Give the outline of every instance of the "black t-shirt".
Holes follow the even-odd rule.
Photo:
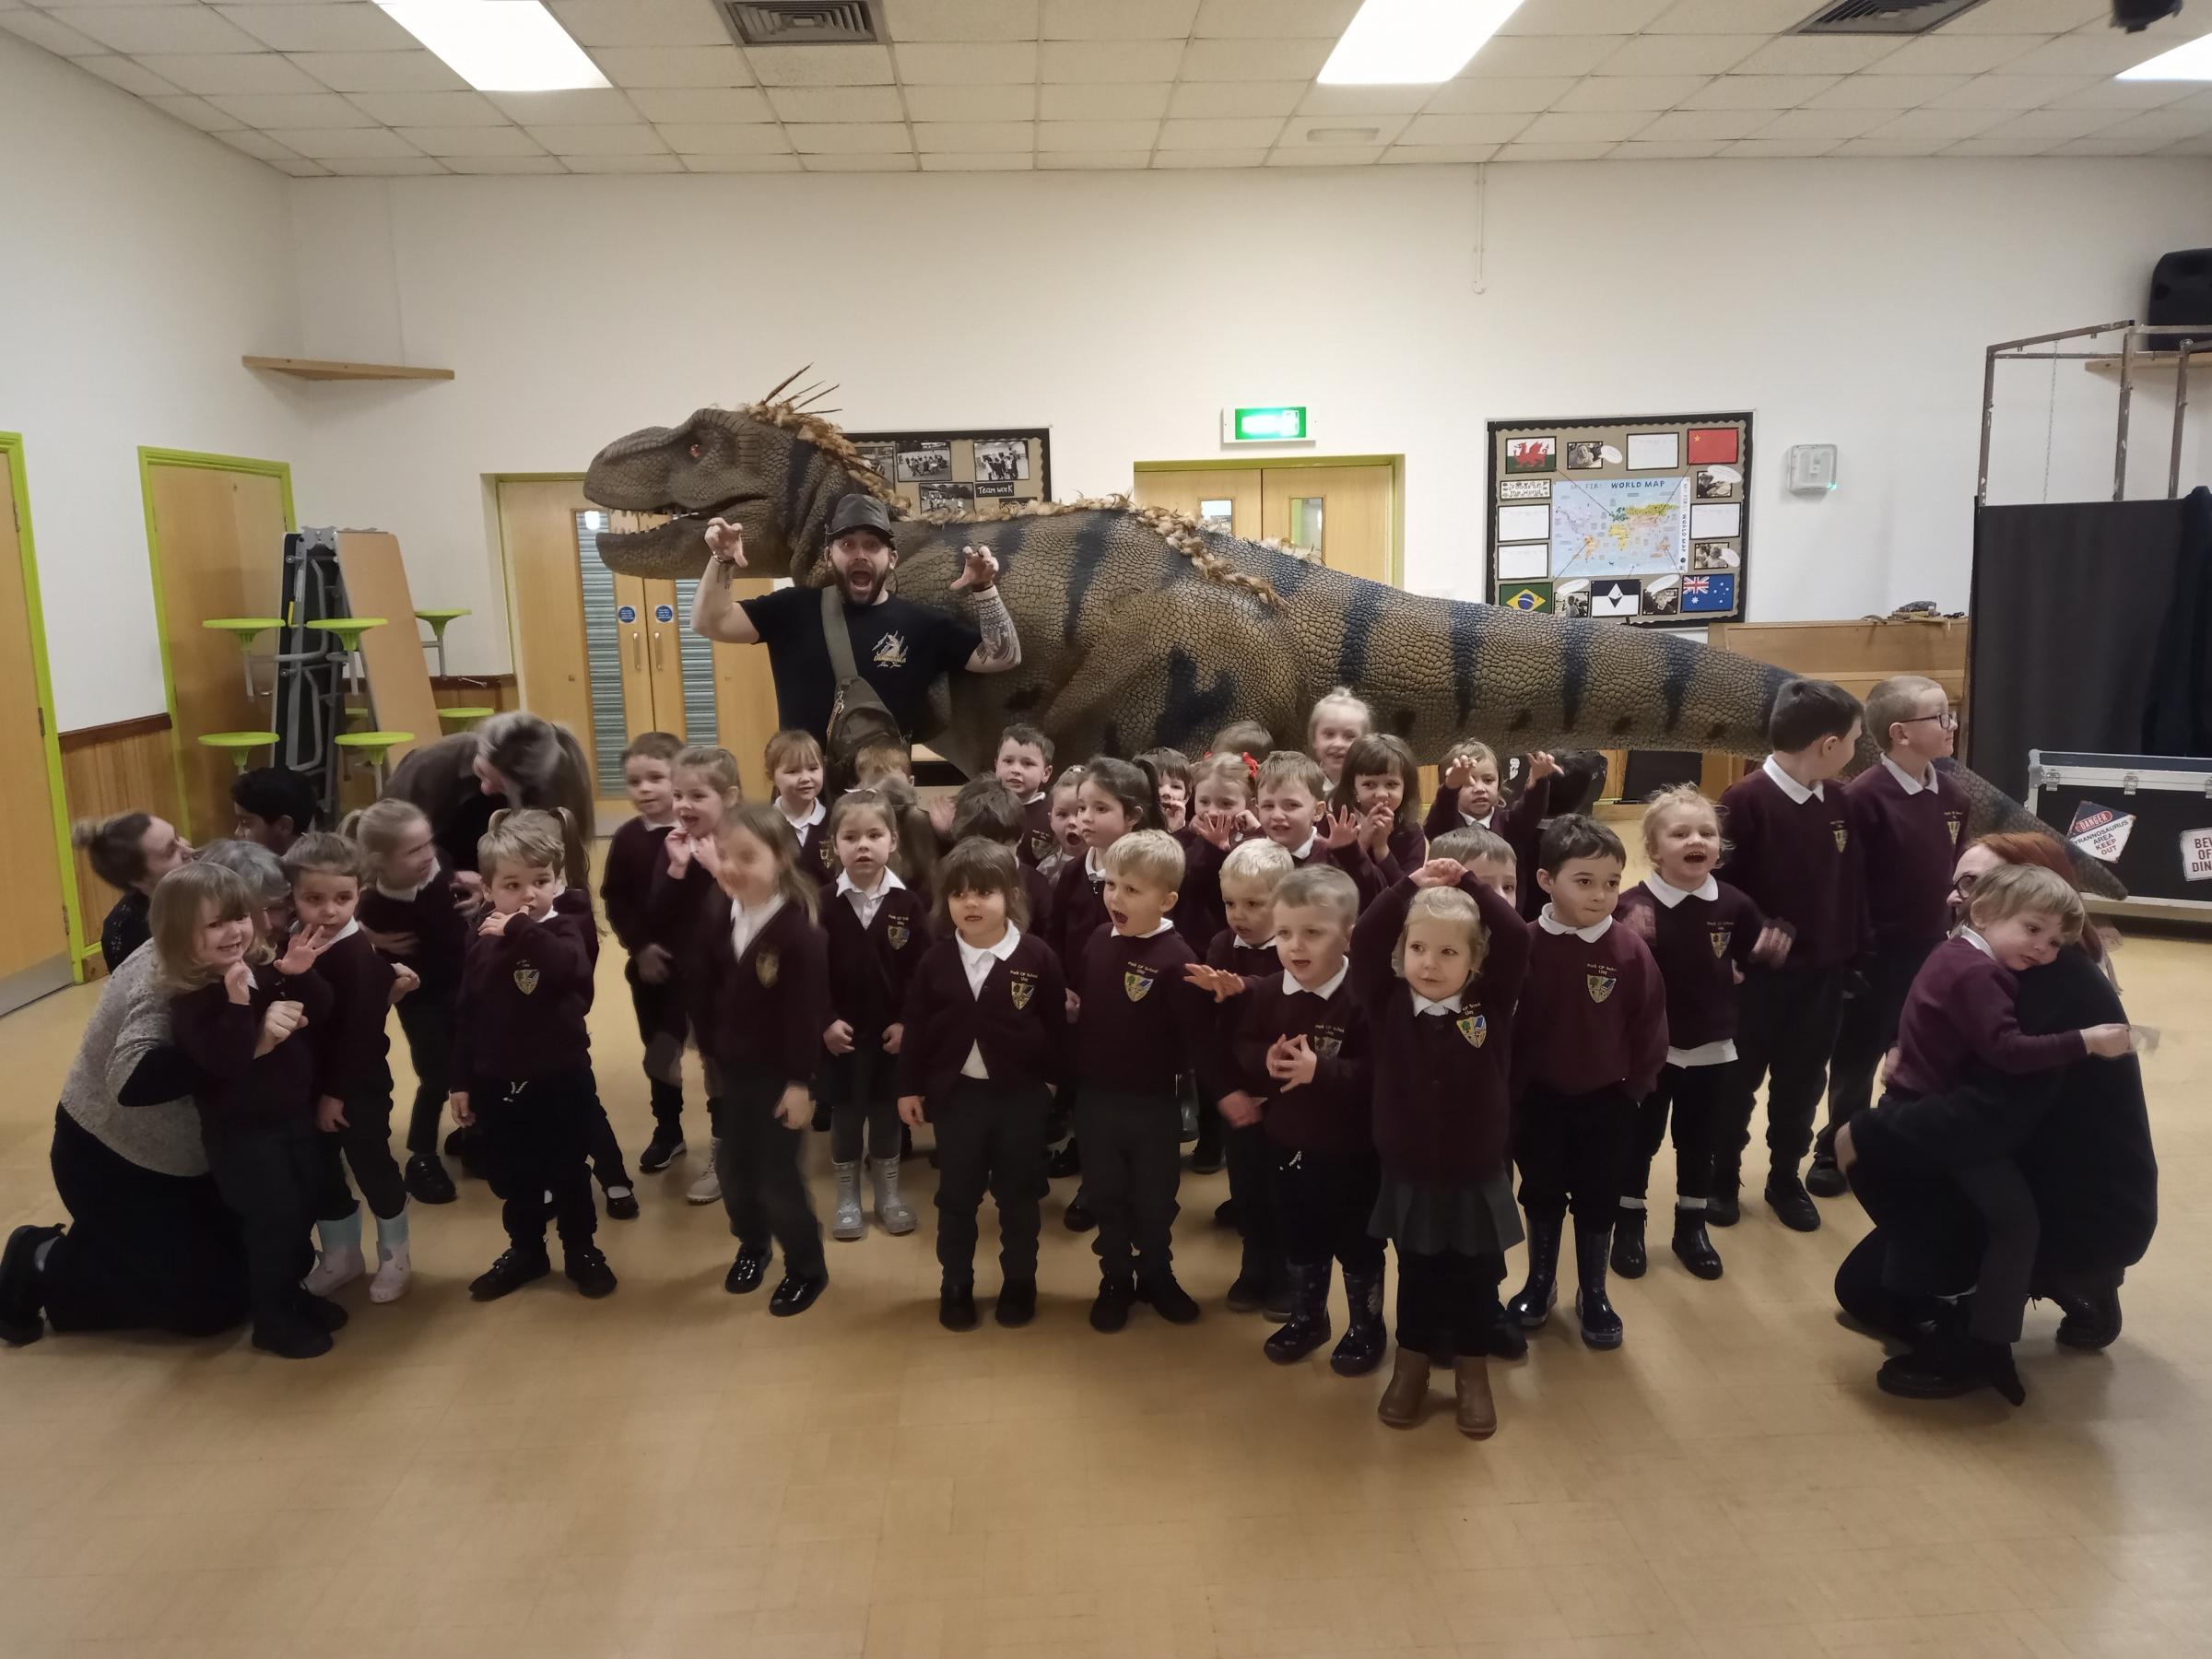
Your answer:
[[[931,685],[940,674],[961,669],[982,641],[979,631],[966,623],[892,595],[865,609],[847,608],[845,615],[855,665],[888,708],[901,731],[912,737],[924,711]],[[740,603],[770,654],[782,725],[824,736],[835,698],[835,676],[823,634],[821,589],[794,586]]]

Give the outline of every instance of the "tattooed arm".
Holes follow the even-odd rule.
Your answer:
[[[997,567],[995,557],[986,548],[971,546],[965,547],[963,568],[952,587],[972,589],[973,618],[982,639],[964,665],[970,673],[991,674],[1008,671],[1020,664],[1020,646],[1015,625],[996,585]]]

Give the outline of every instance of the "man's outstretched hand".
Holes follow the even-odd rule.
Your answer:
[[[950,584],[950,591],[972,590],[980,594],[995,587],[999,569],[995,555],[988,548],[971,545],[963,547],[963,563],[961,571]],[[711,530],[710,546],[713,546]]]
[[[705,532],[705,538],[708,548],[714,559],[742,569],[747,567],[742,527],[718,516],[711,520]]]

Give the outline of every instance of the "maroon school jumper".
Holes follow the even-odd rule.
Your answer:
[[[718,922],[704,941],[704,978],[719,1061],[775,1073],[789,1083],[811,1084],[821,1052],[821,1033],[830,1020],[826,934],[797,904],[787,900],[739,956],[735,953],[726,897]]]
[[[324,1021],[317,1087],[320,1093],[349,1103],[377,1099],[388,1108],[393,1087],[386,1030],[395,971],[378,954],[365,935],[357,930],[326,947],[317,958],[313,971],[329,985],[333,1001]]]
[[[1933,785],[1909,794],[1889,764],[1878,762],[1853,779],[1843,793],[1865,883],[1865,907],[1877,948],[1926,950],[1946,935],[1952,875],[1964,822],[1965,802],[1954,780],[1947,783],[1938,766]]]
[[[1194,1068],[1212,1075],[1218,1055],[1211,996],[1188,982],[1184,971],[1196,960],[1186,941],[1171,927],[1143,939],[1107,931],[1094,934],[1086,948],[1077,989],[1081,1002],[1077,1034],[1077,1071],[1086,1092],[1173,1097],[1178,1075]]]
[[[949,936],[932,945],[918,965],[909,988],[904,1016],[906,1033],[899,1058],[900,1091],[939,1103],[951,1097],[971,1048],[980,1046],[991,1084],[1012,1090],[1059,1085],[1066,1062],[1065,982],[1058,959],[1042,940],[1025,931],[1007,958],[993,965],[980,995],[971,990],[957,939]]]
[[[2083,1058],[2088,1051],[2077,1030],[2034,1036],[2019,1030],[2015,1006],[2017,977],[1964,934],[1944,940],[1931,954],[1912,984],[1900,1024],[1897,1064],[1889,1082],[1894,1088],[1915,1095],[1940,1094],[1966,1083],[1977,1062],[2015,1075],[2053,1067]]]
[[[294,978],[280,975],[272,963],[252,968],[253,983],[248,1003],[233,1004],[220,980],[172,998],[168,1006],[171,1039],[198,1068],[204,1079],[192,1092],[205,1147],[215,1148],[232,1139],[288,1126],[312,1125],[322,1059],[316,1030],[330,1016],[331,993],[327,982],[312,973]],[[297,1001],[306,1016],[306,1026],[265,1054],[255,1056],[267,1007],[278,1001]]]
[[[1226,925],[1225,909],[1219,885],[1220,867],[1226,853],[1196,830],[1194,826],[1189,823],[1172,834],[1185,853],[1185,873],[1171,919],[1194,952],[1204,952],[1218,932]]]
[[[1030,913],[1023,933],[1038,935],[1041,940],[1049,936],[1054,895],[1054,884],[1033,865],[1018,861],[1018,871]]]
[[[1630,1100],[1640,1100],[1653,1088],[1669,1047],[1665,989],[1652,954],[1629,927],[1610,924],[1597,940],[1585,940],[1576,932],[1553,933],[1540,923],[1531,929],[1526,984],[1521,1001],[1514,1053],[1515,1098],[1532,1084],[1561,1096],[1581,1097],[1618,1084]]]
[[[1051,792],[1049,788],[1031,800],[1023,804],[1024,830],[1016,850],[1018,862],[1026,867],[1033,869],[1054,850],[1055,841],[1052,824]]]
[[[1842,791],[1831,781],[1801,804],[1792,801],[1762,768],[1754,769],[1723,794],[1718,810],[1725,841],[1719,875],[1746,894],[1767,920],[1785,925],[1793,935],[1793,946],[1781,971],[1798,972],[1841,966],[1861,953],[1863,934],[1858,862]]]
[[[1668,1045],[1677,1050],[1693,1050],[1735,1038],[1740,991],[1734,970],[1747,966],[1764,924],[1757,907],[1737,888],[1711,877],[1716,895],[1707,900],[1694,890],[1671,907],[1661,902],[1641,882],[1621,893],[1615,916],[1641,936],[1631,917],[1649,917],[1652,935],[1644,940],[1664,985]]]
[[[884,890],[873,916],[865,930],[849,897],[834,889],[824,896],[823,925],[827,942],[830,1019],[850,1023],[855,1051],[880,1044],[885,1029],[901,1019],[911,979],[930,945],[927,917],[912,890],[903,886]]]
[[[1085,948],[1093,935],[1111,925],[1102,897],[1103,874],[1094,875],[1089,871],[1090,853],[1087,850],[1083,856],[1071,858],[1055,881],[1047,926],[1042,931],[1045,942],[1051,945],[1072,982],[1076,979]]]
[[[794,837],[796,867],[825,888],[831,886],[841,873],[841,865],[837,856],[833,838],[830,835],[827,804],[818,797],[816,806],[824,815],[803,828],[792,824],[778,801],[776,807],[779,816]]]
[[[456,905],[452,873],[441,860],[429,877],[407,899],[391,896],[373,884],[364,885],[357,908],[357,919],[364,928],[382,935],[411,935],[416,942],[410,949],[394,953],[394,959],[412,968],[422,982],[413,996],[448,1003],[458,992],[472,924]]]
[[[1459,1187],[1484,1181],[1504,1168],[1509,1131],[1508,1060],[1518,1041],[1516,1010],[1527,961],[1528,927],[1500,895],[1469,878],[1459,886],[1477,903],[1488,943],[1482,967],[1461,993],[1459,1014],[1417,1015],[1411,991],[1391,965],[1416,888],[1410,879],[1396,884],[1363,913],[1353,931],[1350,983],[1368,1020],[1372,1069],[1371,1113],[1374,1143],[1385,1178],[1428,1188]]]
[[[516,912],[500,935],[471,934],[454,1037],[453,1072],[456,1088],[472,1088],[477,1082],[512,1082],[547,1077],[589,1065],[590,1045],[586,1018],[592,1006],[598,939],[587,893],[578,888],[564,888],[542,923]]]
[[[1335,1156],[1371,1154],[1374,1148],[1370,1117],[1371,1062],[1368,1053],[1369,1026],[1360,1010],[1353,978],[1348,972],[1327,998],[1303,991],[1284,969],[1272,975],[1248,977],[1245,991],[1228,1004],[1229,1080],[1264,1103],[1262,1125],[1269,1140],[1294,1150]],[[1317,1059],[1312,1082],[1283,1089],[1266,1070],[1267,1053],[1278,1039],[1305,1036]]]
[[[1552,776],[1548,774],[1509,801],[1501,801],[1485,820],[1467,819],[1458,809],[1456,790],[1441,785],[1423,824],[1429,843],[1457,829],[1488,828],[1500,836],[1512,851],[1516,865],[1516,904],[1524,920],[1533,920],[1545,900],[1535,877],[1541,826],[1549,810]]]
[[[656,825],[633,817],[615,832],[605,858],[599,892],[611,929],[625,950],[633,958],[648,944],[659,943],[649,930],[648,912],[653,875],[666,865],[665,844],[674,821]]]
[[[665,855],[653,871],[646,905],[647,933],[669,949],[686,1018],[702,1058],[718,1059],[721,1052],[713,1025],[714,1010],[706,975],[712,942],[717,932],[726,938],[730,926],[729,901],[711,875],[695,858],[680,878],[670,875]]]

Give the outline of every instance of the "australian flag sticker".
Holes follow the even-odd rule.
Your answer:
[[[1735,608],[1736,574],[1733,572],[1685,575],[1680,581],[1679,607],[1682,613],[1728,613]]]

